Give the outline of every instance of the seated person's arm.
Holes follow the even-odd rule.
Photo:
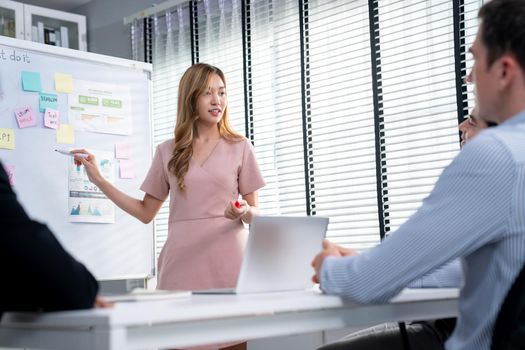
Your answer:
[[[84,266],[69,255],[62,247],[51,232],[44,225],[34,222],[29,222],[25,224],[9,225],[3,227],[2,242],[2,268],[5,272],[4,277],[8,282],[4,288],[0,309],[6,311],[47,311],[92,308],[98,291],[98,284],[94,278]]]
[[[2,163],[0,163],[0,221],[2,224],[7,223],[25,223],[30,220],[28,216],[19,202],[17,201],[16,196],[9,183],[7,175],[3,167]]]
[[[3,281],[0,296],[0,311],[28,311],[45,310],[43,311],[89,308],[93,307],[98,288],[97,282],[85,267],[67,253],[46,226],[31,220],[18,202],[14,193],[8,183],[7,177],[0,162],[0,222],[2,222],[2,232],[0,236],[0,271]]]
[[[420,278],[415,280],[409,284],[408,288],[458,288],[462,286],[463,282],[463,272],[460,259],[455,259],[430,273]]]

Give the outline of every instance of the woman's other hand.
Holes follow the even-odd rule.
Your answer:
[[[227,207],[226,207],[224,212],[224,216],[229,219],[234,220],[242,218],[250,209],[249,205],[245,200],[241,199],[242,200],[231,201],[229,202]]]

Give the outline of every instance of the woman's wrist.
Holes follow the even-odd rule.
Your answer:
[[[245,218],[247,218],[247,215],[250,213],[251,207],[247,202],[243,207],[245,208],[243,214],[241,214],[240,218],[244,221]]]
[[[92,181],[98,188],[102,190],[105,186],[104,186],[107,181],[101,174],[99,177],[97,177],[95,181]]]
[[[249,224],[252,222],[254,217],[258,215],[259,211],[258,212],[258,207],[254,206],[249,206],[247,203],[247,209],[245,213],[241,216],[241,219],[244,223]]]

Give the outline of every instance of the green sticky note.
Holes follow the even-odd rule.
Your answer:
[[[53,110],[58,110],[58,96],[57,94],[45,93],[40,93],[39,104],[39,106],[40,112],[44,113],[46,108],[55,109]]]

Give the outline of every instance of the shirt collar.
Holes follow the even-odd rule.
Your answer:
[[[502,125],[514,125],[518,124],[525,123],[525,110],[522,111],[501,124]]]

